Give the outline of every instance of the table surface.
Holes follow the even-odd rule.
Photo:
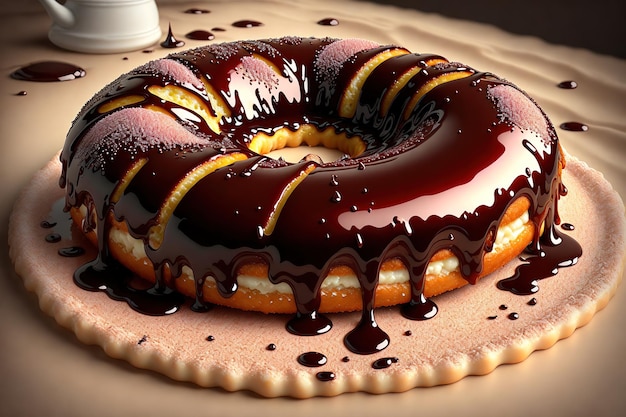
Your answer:
[[[626,369],[623,358],[626,347],[626,286],[622,285],[613,299],[590,323],[551,349],[534,353],[521,364],[501,366],[488,376],[470,377],[451,385],[385,395],[349,394],[334,398],[317,398],[301,401],[283,398],[264,399],[246,392],[227,393],[219,389],[203,389],[190,384],[174,382],[156,373],[137,369],[126,363],[108,358],[100,348],[81,344],[70,331],[60,327],[40,311],[36,297],[25,290],[9,259],[7,243],[7,223],[13,202],[30,177],[60,149],[70,123],[82,104],[109,80],[149,59],[164,55],[169,51],[157,49],[149,57],[139,52],[109,56],[88,56],[61,50],[51,45],[45,36],[51,20],[36,1],[7,2],[1,0],[0,31],[2,42],[2,56],[0,80],[0,179],[0,340],[0,374],[4,380],[0,393],[0,415],[96,416],[117,415],[183,415],[187,414],[262,415],[271,410],[272,415],[355,415],[387,415],[391,409],[394,415],[517,415],[626,415]],[[598,151],[588,151],[593,145],[567,133],[560,136],[566,148],[603,173],[625,200],[626,196],[625,158],[626,136],[621,124],[616,121],[597,125],[597,131],[607,133],[612,140],[602,142]],[[83,81],[68,83],[60,89],[58,83],[36,85],[10,79],[9,74],[20,65],[41,59],[57,59],[84,63],[90,75]],[[623,90],[626,62],[618,58],[623,53],[617,45],[603,55],[572,48],[572,54],[590,60],[611,74],[612,85]],[[180,11],[189,6],[212,6],[215,2],[160,1],[159,6],[163,30],[171,20],[184,27]],[[547,54],[570,52],[566,47],[525,39],[531,44],[540,44]],[[608,100],[621,108],[611,110],[612,114],[625,114],[624,95]],[[509,33],[487,30],[509,40]],[[464,21],[450,20],[449,25],[466,25]],[[22,89],[29,93],[21,97],[16,95]],[[570,34],[577,30],[563,24]],[[478,31],[483,25],[470,26]]]

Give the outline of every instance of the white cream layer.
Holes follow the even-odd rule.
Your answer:
[[[524,229],[524,225],[529,221],[529,216],[526,211],[523,215],[506,225],[499,227],[492,250],[496,251],[518,238]],[[268,280],[246,275],[238,275],[237,281],[240,288],[246,288],[264,294],[275,292],[291,294],[291,289],[287,283],[273,284]],[[126,252],[130,253],[139,261],[148,262],[142,241],[134,238],[128,234],[112,228],[110,237],[115,242],[121,245]],[[336,275],[328,275],[322,284],[322,289],[329,291],[340,291],[347,288],[356,288],[360,286],[357,277],[353,275],[340,276]],[[460,268],[458,258],[452,256],[443,260],[431,261],[427,268],[427,275],[444,276]],[[406,269],[391,271],[382,271],[379,277],[379,284],[395,284],[408,282],[409,276]],[[183,274],[193,277],[192,270],[184,265]]]

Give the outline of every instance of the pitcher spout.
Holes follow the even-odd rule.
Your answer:
[[[62,27],[67,28],[74,26],[75,22],[75,17],[71,10],[70,10],[65,6],[59,3],[55,0],[39,0],[51,18],[53,19],[54,23]]]

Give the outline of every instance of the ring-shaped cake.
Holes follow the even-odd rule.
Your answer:
[[[61,155],[63,170],[60,185],[66,188],[66,208],[98,248],[98,257],[75,272],[77,284],[91,290],[106,288],[111,296],[135,298],[131,304],[151,313],[167,312],[179,299],[172,289],[197,299],[194,308],[203,309],[212,303],[269,313],[296,313],[287,326],[293,333],[310,335],[326,332],[332,323],[319,313],[362,310],[362,320],[346,338],[348,348],[360,354],[383,350],[389,340],[376,324],[373,311],[376,306],[403,304],[403,316],[420,321],[436,315],[436,307],[429,297],[472,283],[518,256],[526,247],[537,253],[562,245],[561,258],[576,258],[581,248],[558,234],[558,198],[566,192],[560,176],[564,161],[553,126],[536,103],[512,83],[437,55],[412,53],[403,48],[357,39],[289,38],[212,45],[171,55],[138,68],[112,82],[87,103],[74,122]],[[293,163],[267,156],[272,150],[305,145],[336,149],[346,156],[326,162],[314,154]],[[118,264],[156,285],[144,292],[132,290]]]

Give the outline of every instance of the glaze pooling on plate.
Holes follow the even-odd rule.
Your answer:
[[[84,289],[117,288],[118,267],[108,252],[112,218],[127,223],[131,236],[142,240],[156,277],[155,297],[168,287],[167,274],[178,280],[184,266],[191,268],[196,284],[196,301],[203,303],[203,282],[213,276],[224,302],[239,290],[237,276],[242,265],[265,262],[271,283],[287,283],[293,292],[297,315],[288,325],[289,331],[306,336],[330,331],[331,322],[320,315],[322,282],[333,267],[348,266],[356,275],[362,296],[362,316],[359,324],[344,337],[347,348],[358,354],[373,354],[386,348],[391,340],[374,318],[375,296],[382,263],[390,259],[399,259],[409,272],[411,299],[401,310],[404,317],[414,320],[428,320],[438,312],[433,302],[423,296],[426,268],[434,254],[448,249],[459,259],[461,275],[474,284],[483,270],[484,254],[492,250],[497,230],[510,203],[521,198],[530,200],[529,217],[536,231],[531,245],[538,254],[530,263],[537,264],[541,258],[549,270],[575,262],[582,252],[574,240],[559,236],[557,203],[565,188],[560,182],[561,154],[554,128],[534,102],[510,82],[433,54],[416,54],[397,46],[382,46],[368,40],[291,37],[217,44],[177,53],[129,72],[101,91],[87,104],[71,128],[61,159],[64,168],[60,184],[67,189],[67,209],[87,206],[85,231],[97,230],[99,256],[76,272],[75,279]],[[306,160],[294,164],[265,157],[265,143],[298,137],[304,125],[313,137],[332,131],[332,144],[350,155],[329,164]],[[165,311],[178,308],[174,299]]]
[[[62,325],[72,329],[82,342],[101,345],[108,355],[125,360],[138,367],[154,370],[177,380],[188,381],[207,387],[217,386],[229,390],[251,390],[264,396],[291,396],[300,398],[356,391],[378,393],[403,391],[416,387],[452,383],[468,375],[484,375],[502,363],[515,363],[525,359],[532,351],[549,347],[589,321],[596,311],[604,307],[616,290],[623,271],[623,255],[626,248],[626,227],[621,200],[601,175],[577,160],[569,158],[564,180],[569,184],[569,194],[563,198],[562,215],[578,227],[565,232],[578,240],[587,252],[574,268],[567,268],[541,284],[541,290],[532,297],[515,295],[495,288],[495,282],[513,273],[516,262],[495,273],[493,279],[437,297],[441,312],[432,320],[417,322],[402,319],[395,307],[377,311],[378,322],[395,338],[382,354],[361,356],[350,353],[337,336],[350,330],[360,313],[333,315],[334,328],[324,336],[301,338],[284,331],[284,319],[276,315],[266,315],[217,307],[208,314],[197,314],[187,308],[157,320],[153,317],[132,312],[126,304],[110,300],[103,293],[83,291],[67,278],[95,253],[89,242],[75,230],[70,234],[71,219],[61,211],[63,194],[55,185],[61,170],[56,157],[34,179],[17,203],[11,219],[9,238],[12,259],[27,288],[37,293],[42,308]],[[296,358],[308,352],[316,352],[326,357],[326,364],[313,368],[299,365]],[[88,250],[81,258],[59,257],[58,249],[82,246]],[[53,231],[64,236],[61,242],[47,243],[44,238]],[[511,312],[519,314],[517,320],[506,318]],[[375,363],[389,366],[383,369],[373,369]],[[56,223],[52,228],[40,226],[43,220],[48,225]],[[527,304],[533,297],[536,302]]]

